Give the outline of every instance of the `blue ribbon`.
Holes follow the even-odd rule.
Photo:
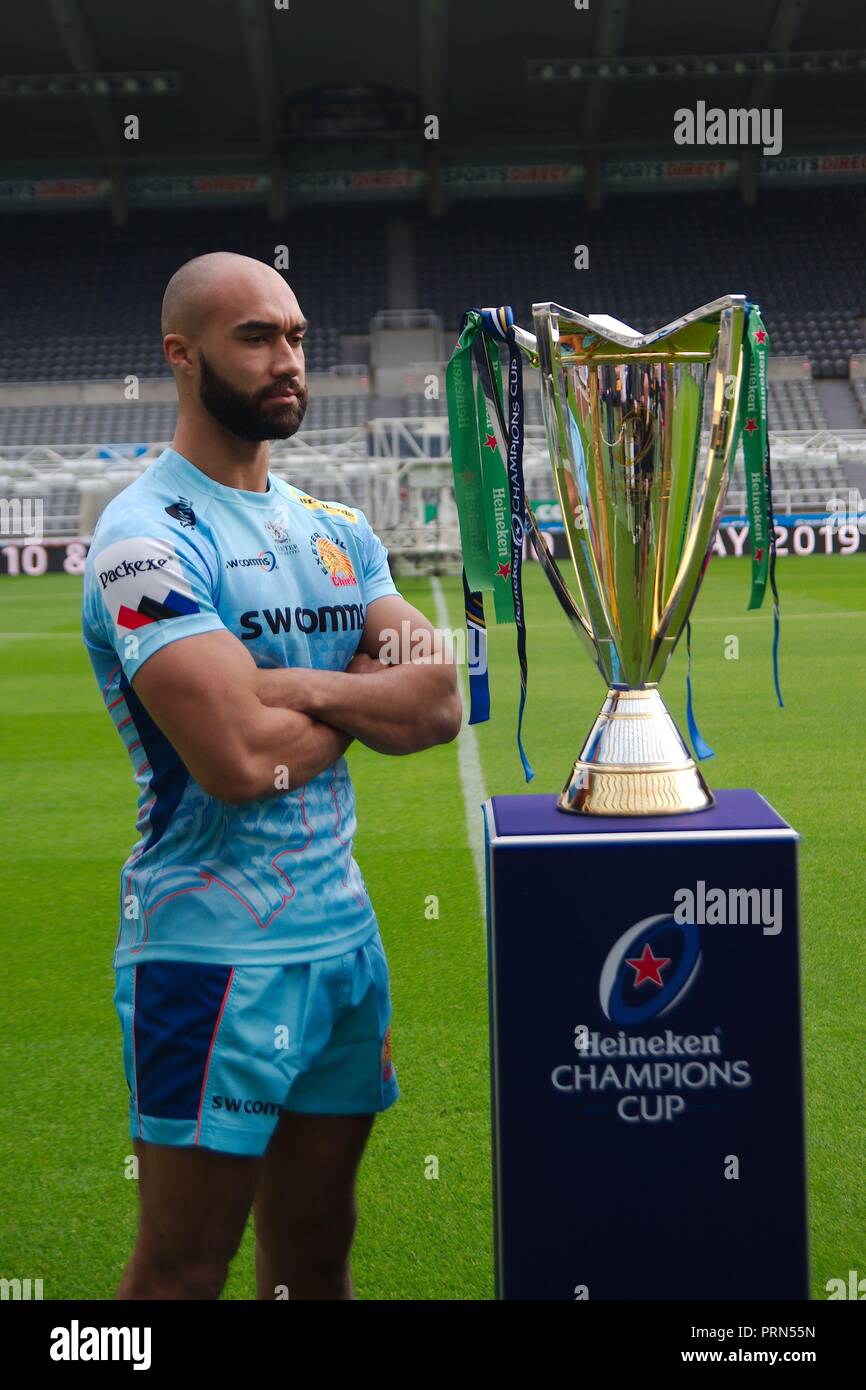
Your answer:
[[[469,724],[484,722],[489,719],[490,705],[487,671],[487,638],[482,593],[470,591],[464,569],[462,575],[467,635],[471,642],[474,634],[475,652],[467,653],[469,679],[470,709]]]
[[[687,690],[687,719],[689,734],[696,757],[701,760],[715,756],[714,750],[705,742],[700,733],[694,716],[691,674],[692,655],[691,650],[691,625],[689,619],[686,626],[687,664],[686,684]]]
[[[774,509],[773,511],[769,440],[768,438],[766,450],[766,483],[768,507],[768,518],[770,553],[769,577],[773,596],[773,610],[774,626],[772,654],[774,685],[779,706],[784,707],[780,686],[778,654],[780,635],[780,603],[776,580],[776,556],[777,558]]]

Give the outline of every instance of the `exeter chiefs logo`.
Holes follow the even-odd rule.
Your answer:
[[[283,543],[288,541],[289,531],[282,518],[275,521],[265,521],[265,529],[274,541]]]
[[[601,1006],[606,1017],[619,1026],[637,1025],[651,1018],[664,1015],[678,1003],[690,988],[696,976],[701,962],[699,927],[691,923],[679,924],[667,913],[643,919],[628,929],[613,945],[602,968],[599,991]]]
[[[351,560],[347,553],[345,543],[314,532],[310,539],[312,552],[322,572],[330,576],[332,582],[335,586],[356,585],[357,581]]]
[[[278,513],[275,519],[264,522],[264,528],[272,541],[274,550],[281,555],[286,556],[298,555],[300,548],[297,543],[289,540],[289,527],[287,519],[283,513]],[[272,552],[266,551],[260,553],[266,555]]]

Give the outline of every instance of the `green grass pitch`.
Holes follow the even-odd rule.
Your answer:
[[[44,1298],[111,1298],[134,1240],[136,1192],[124,1169],[130,1147],[119,1029],[112,1001],[118,870],[134,839],[134,789],[127,759],[99,697],[79,634],[80,579],[65,576],[0,580],[0,740],[3,794],[0,810],[0,917],[5,1005],[0,1050],[0,1276],[44,1279]],[[781,560],[783,711],[775,705],[770,664],[771,610],[747,614],[747,562],[713,560],[695,614],[693,640],[696,713],[702,732],[718,755],[704,767],[711,786],[755,786],[802,834],[800,853],[809,1179],[813,1297],[824,1299],[826,1279],[866,1271],[864,1188],[864,919],[866,588],[862,556]],[[385,758],[356,745],[348,755],[357,793],[359,828],[355,850],[378,914],[392,973],[394,1056],[403,1096],[376,1122],[361,1170],[353,1274],[359,1299],[489,1299],[493,1295],[485,936],[454,744],[406,758]],[[603,698],[603,684],[579,647],[536,565],[526,575],[529,669],[525,743],[537,775],[529,791],[558,791]],[[518,680],[513,627],[490,631],[492,719],[476,731],[487,794],[527,791],[515,746]],[[223,1296],[250,1300],[255,1292],[251,1222]],[[685,729],[683,647],[666,672],[662,691],[681,728]],[[436,620],[430,581],[408,578],[399,585],[407,598]],[[454,629],[463,621],[459,577],[441,580]],[[439,920],[424,917],[428,894],[439,896]],[[729,636],[739,639],[739,658],[725,658]],[[439,1180],[425,1177],[431,1155],[439,1160]]]

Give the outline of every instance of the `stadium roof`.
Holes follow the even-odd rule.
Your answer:
[[[843,0],[726,0],[725,5],[703,6],[692,0],[589,0],[586,10],[564,0],[267,0],[32,0],[4,8],[0,114],[0,166],[9,171],[83,172],[98,165],[143,168],[204,161],[281,163],[290,169],[357,165],[371,157],[399,162],[509,153],[672,152],[673,111],[681,106],[782,107],[785,151],[866,141],[866,7]],[[423,118],[431,113],[439,118],[439,140],[423,139]],[[138,139],[124,139],[124,117],[139,116]]]

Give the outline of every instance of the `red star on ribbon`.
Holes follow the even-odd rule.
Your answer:
[[[495,436],[487,433],[484,446],[490,448],[491,450],[495,450],[496,446]]]
[[[763,547],[760,547],[755,550],[754,558],[756,562],[760,562],[762,560],[764,551],[763,552]]]
[[[661,987],[663,983],[660,973],[662,967],[670,963],[670,958],[658,958],[653,955],[650,945],[646,943],[640,958],[627,958],[625,962],[636,970],[636,977],[633,983],[637,987],[649,980]]]
[[[755,417],[748,417],[745,423],[745,428],[748,433],[753,434],[758,427]]]
[[[765,330],[760,329],[755,333],[756,342],[762,345],[765,341],[767,336]]]
[[[497,567],[497,577],[508,578],[510,571],[510,563],[500,563]]]

